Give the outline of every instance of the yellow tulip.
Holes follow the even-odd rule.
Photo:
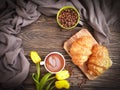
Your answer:
[[[41,59],[36,51],[31,51],[30,54],[30,56],[32,60],[35,64],[40,62],[41,60]]]
[[[61,88],[69,89],[70,87],[70,85],[68,81],[66,80],[59,80],[61,81],[56,81],[55,83],[55,87],[58,89],[63,89]]]
[[[55,76],[57,80],[63,80],[69,78],[70,76],[69,72],[66,70],[62,70],[64,71],[61,71],[57,73],[56,74]]]

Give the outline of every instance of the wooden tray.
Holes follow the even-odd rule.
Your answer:
[[[91,36],[93,40],[93,45],[98,44],[97,42],[91,34],[87,29],[81,29],[81,30],[71,37],[71,38],[64,42],[64,48],[66,51],[70,56],[71,58],[70,52],[69,51],[72,43],[82,36]],[[93,80],[97,77],[90,75],[87,71],[87,67],[85,62],[82,66],[78,66],[82,71],[88,78],[88,79]]]

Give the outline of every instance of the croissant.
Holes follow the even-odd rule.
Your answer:
[[[103,46],[98,44],[97,42],[91,34],[87,29],[83,29],[81,30],[74,35],[68,40],[64,43],[64,48],[70,56],[72,58],[72,62],[79,67],[88,78],[88,79],[93,80],[103,73],[106,70],[111,66],[112,66],[112,62],[109,56],[109,54],[107,48]]]
[[[92,54],[89,58],[88,61],[87,65],[88,63],[88,73],[95,76],[99,76],[101,74],[106,70],[112,65],[112,62],[110,58],[109,59],[109,54],[107,48],[101,45],[97,44],[93,46],[92,50]]]
[[[83,65],[83,63],[87,61],[89,56],[93,53],[91,51],[93,44],[93,40],[92,42],[93,39],[89,36],[83,36],[77,39],[77,40],[73,42],[70,48],[70,52],[72,59],[73,63],[76,65]]]

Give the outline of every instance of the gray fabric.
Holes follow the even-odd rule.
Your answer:
[[[109,44],[110,29],[113,31],[120,31],[120,30],[118,30],[120,27],[120,10],[119,12],[120,6],[120,1],[118,0],[113,1],[115,0],[31,0],[38,5],[38,11],[48,16],[55,16],[57,12],[60,8],[64,6],[69,5],[73,6],[77,8],[81,16],[81,18],[80,16],[82,22],[86,24],[87,23],[94,31],[94,36],[96,40],[100,43],[105,45]],[[111,28],[109,28],[110,26]]]
[[[102,8],[101,6],[104,16],[105,14],[106,21],[111,30],[111,31],[120,32],[120,0],[114,0],[116,1],[112,0],[103,0],[102,4]]]
[[[80,15],[81,21],[79,21],[85,23],[83,24],[88,24],[93,30],[95,39],[100,43],[105,45],[109,44],[110,29],[113,31],[119,31],[120,33],[119,27],[120,29],[120,0],[30,0],[32,1],[26,0],[1,0],[0,3],[1,3],[0,8],[0,86],[9,87],[15,87],[23,82],[27,76],[29,71],[29,63],[24,55],[24,54],[21,44],[22,46],[22,41],[21,39],[16,37],[16,35],[20,32],[21,28],[32,23],[33,22],[37,20],[40,15],[40,13],[49,16],[56,16],[57,11],[62,7],[68,5],[69,5],[73,6],[77,8],[81,16]]]
[[[21,39],[16,37],[16,35],[20,32],[21,28],[29,24],[30,24],[36,20],[37,20],[40,15],[40,13],[36,10],[37,6],[33,3],[29,2],[27,2],[24,0],[1,0],[0,3],[1,3],[0,8],[0,87],[16,87],[24,81],[28,74],[29,70],[29,63],[24,54],[23,50],[21,46],[22,45],[22,41]]]

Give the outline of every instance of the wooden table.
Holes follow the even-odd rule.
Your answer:
[[[68,39],[74,34],[80,30],[80,27],[77,27],[73,30],[69,30],[67,31],[60,28],[56,22],[55,17],[52,17],[40,16],[40,18],[35,22],[23,28],[22,29],[21,33],[17,36],[20,37],[23,41],[23,46],[25,53],[25,54],[28,59],[30,63],[30,70],[29,74],[27,78],[23,83],[25,90],[36,90],[34,84],[34,83],[31,77],[31,74],[36,71],[36,68],[34,63],[30,60],[29,55],[30,51],[33,50],[37,51],[43,60],[44,60],[44,57],[49,53],[53,51],[55,51],[59,52],[63,54],[66,60],[66,68],[70,67],[68,68],[73,71],[72,72],[71,77],[67,80],[69,80],[71,84],[71,89],[69,90],[120,90],[120,44],[120,33],[116,32],[112,32],[112,35],[110,39],[110,45],[108,46],[110,54],[111,60],[112,58],[113,63],[112,67],[103,74],[98,78],[95,80],[91,81],[87,79],[78,67],[74,65],[71,61],[71,59],[68,54],[67,54],[63,48],[63,43]],[[47,72],[46,71],[45,69],[42,65],[41,70],[42,75]],[[81,87],[78,86],[82,85],[81,86]]]

